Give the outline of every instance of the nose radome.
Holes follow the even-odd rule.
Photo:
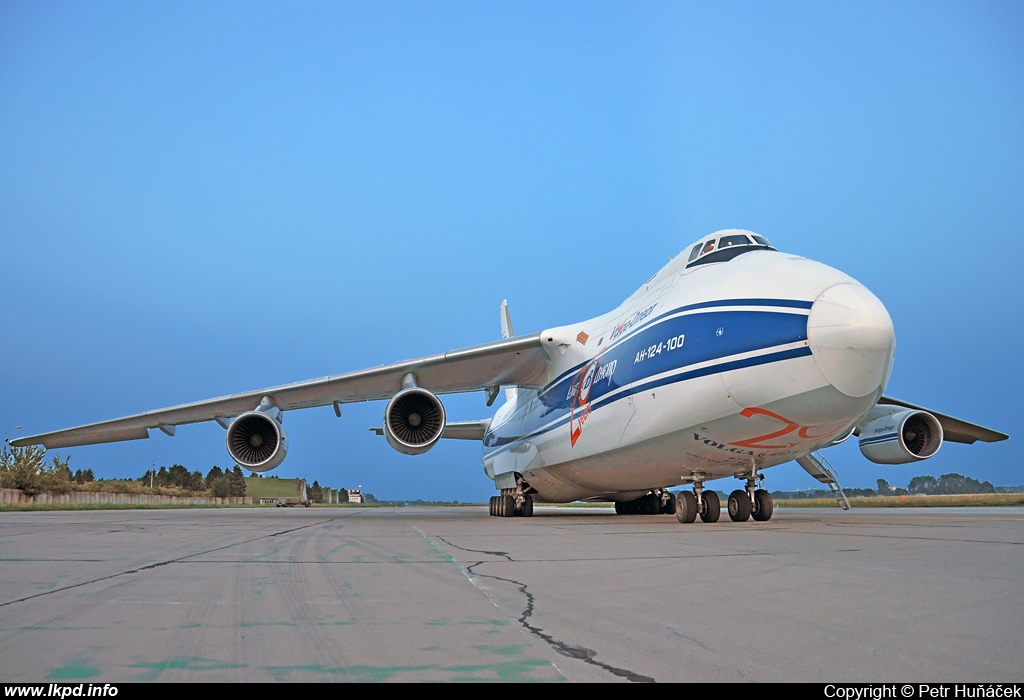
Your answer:
[[[827,288],[818,295],[811,308],[807,328],[808,343],[816,362],[827,380],[839,391],[850,397],[863,397],[885,386],[890,374],[895,350],[895,339],[892,321],[882,302],[862,285],[854,283],[841,283]]]

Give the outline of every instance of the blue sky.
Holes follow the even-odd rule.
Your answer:
[[[946,446],[929,462],[905,466],[871,465],[851,442],[828,452],[846,486],[873,486],[879,477],[904,486],[913,475],[957,472],[999,484],[1024,483],[1015,449],[1019,420],[1024,194],[1024,8],[1022,2],[433,2],[295,3],[7,2],[0,4],[0,432],[26,435],[225,394],[354,370],[498,338],[498,304],[508,297],[517,332],[532,332],[598,315],[615,306],[673,255],[704,234],[733,226],[758,231],[782,249],[836,266],[864,283],[887,305],[897,332],[897,363],[887,393],[1010,433],[1010,442]],[[400,456],[366,429],[380,424],[383,403],[348,405],[340,422],[329,407],[287,414],[290,454],[276,474],[369,490],[381,498],[483,500],[492,493],[475,444],[447,441],[421,457]],[[219,426],[180,427],[177,436],[69,450],[72,468],[91,468],[100,476],[139,476],[153,463],[199,469],[230,465]],[[811,488],[817,484],[793,463],[766,472],[771,489]],[[450,420],[490,415],[481,393],[446,400]]]

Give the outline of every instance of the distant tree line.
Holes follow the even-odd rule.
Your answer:
[[[845,488],[845,493],[850,497],[866,497],[904,495],[940,495],[985,494],[1004,492],[1010,493],[1024,491],[1024,485],[1013,487],[996,487],[988,481],[980,482],[976,479],[955,473],[948,473],[938,477],[930,476],[916,476],[911,479],[906,488],[891,486],[886,479],[876,479],[877,488]],[[773,491],[772,496],[777,499],[799,499],[831,497],[831,491],[824,489],[795,491]]]
[[[149,470],[137,480],[145,486],[151,486],[155,488],[177,488],[190,493],[210,492],[214,497],[246,496],[246,485],[242,469],[237,465],[230,471],[223,470],[218,466],[213,466],[204,478],[198,470],[190,472],[182,465],[176,464],[168,468],[162,467],[158,470]]]
[[[168,468],[162,467],[158,470],[149,470],[134,482],[138,485],[129,487],[129,482],[117,480],[109,481],[97,480],[91,468],[72,472],[69,466],[70,457],[53,456],[47,463],[45,450],[37,445],[11,449],[5,444],[0,456],[0,488],[19,489],[30,497],[40,493],[65,493],[77,490],[91,490],[145,492],[148,488],[171,495],[210,495],[221,497],[246,495],[246,484],[241,468],[236,465],[230,472],[214,466],[205,477],[198,471],[189,472],[184,466],[176,464]]]

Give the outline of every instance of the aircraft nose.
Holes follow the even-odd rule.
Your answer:
[[[857,398],[866,396],[884,386],[890,376],[895,350],[895,339],[892,321],[882,302],[862,285],[855,283],[840,283],[829,287],[820,293],[813,303],[808,319],[807,331],[808,343],[817,364],[828,381],[838,390],[848,396]]]

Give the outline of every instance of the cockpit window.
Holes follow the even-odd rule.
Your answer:
[[[723,236],[719,241],[719,249],[737,245],[750,245],[749,239],[744,235],[731,235],[729,236]]]
[[[753,251],[776,250],[765,237],[748,232],[741,232],[737,230],[719,232],[723,234],[717,240],[713,238],[696,244],[691,250],[685,268],[691,268],[708,263],[726,262],[744,253]]]

